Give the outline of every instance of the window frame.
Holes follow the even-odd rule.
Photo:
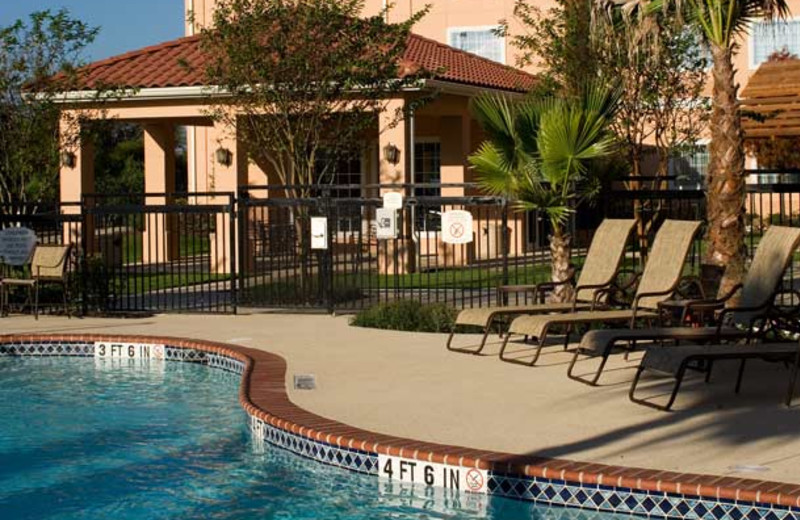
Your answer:
[[[441,147],[442,143],[440,136],[423,136],[414,138],[414,162],[419,157],[415,146],[423,144],[435,144],[439,145],[439,195],[441,198],[441,175],[442,171],[441,158]],[[412,224],[415,232],[420,238],[435,238],[440,231],[419,229],[415,220]],[[415,164],[414,171],[413,185],[417,185],[416,176],[420,173],[417,169]],[[416,187],[414,187],[414,192],[416,196]],[[419,188],[422,189],[431,189],[429,188]]]
[[[793,16],[784,20],[755,20],[750,26],[748,33],[748,68],[751,72],[757,70],[765,61],[758,63],[755,60],[755,29],[757,25],[775,23],[798,23],[798,39],[800,43],[800,16]],[[800,54],[800,47],[798,50],[798,54]],[[775,49],[774,52],[781,49]]]
[[[447,27],[447,44],[451,47],[471,53],[497,63],[506,64],[507,56],[507,41],[506,37],[496,37],[500,43],[500,61],[498,61],[458,47],[454,44],[453,37],[456,33],[471,32],[492,32],[500,30],[502,27],[499,25],[483,25],[479,26],[463,26]]]

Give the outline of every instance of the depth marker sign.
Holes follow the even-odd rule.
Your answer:
[[[121,343],[100,342],[95,344],[95,358],[101,358],[114,359],[165,360],[165,346],[160,344]]]
[[[483,494],[487,493],[488,471],[474,468],[447,465],[379,454],[378,459],[380,477],[403,482],[466,492]]]

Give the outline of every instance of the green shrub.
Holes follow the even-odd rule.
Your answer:
[[[376,305],[357,314],[351,321],[351,325],[360,327],[415,332],[449,332],[453,326],[457,313],[455,309],[444,304],[423,304],[414,301],[400,300],[394,302]]]

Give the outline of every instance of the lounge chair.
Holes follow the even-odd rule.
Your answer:
[[[786,406],[791,406],[800,365],[800,347],[796,342],[788,343],[761,344],[687,345],[674,348],[648,347],[641,362],[631,386],[629,397],[633,402],[668,412],[674,402],[686,373],[694,364],[701,363],[709,364],[716,361],[729,359],[741,361],[736,384],[736,394],[740,390],[746,361],[750,359],[764,359],[770,361],[783,361],[791,363],[791,368],[785,402]],[[664,406],[635,396],[635,392],[644,371],[652,371],[673,376],[675,381],[670,397]]]
[[[449,350],[463,353],[480,354],[486,346],[488,336],[499,320],[519,315],[561,312],[573,312],[580,309],[593,309],[599,304],[596,297],[599,289],[606,289],[614,282],[630,235],[636,224],[636,219],[605,219],[596,230],[582,269],[576,283],[573,300],[569,302],[559,303],[505,306],[463,310],[458,315],[446,345]],[[531,296],[533,302],[537,302],[543,296],[545,291],[555,289],[558,285],[571,284],[574,280],[574,276],[569,280],[558,282],[547,282],[534,285],[502,286],[498,289],[498,302],[502,305],[510,293],[525,293]],[[452,341],[459,327],[482,327],[483,335],[480,343],[477,347],[452,347]]]
[[[684,264],[695,236],[700,228],[701,223],[696,221],[665,220],[658,232],[644,270],[638,281],[637,290],[630,308],[593,311],[582,311],[559,315],[521,316],[512,322],[501,349],[500,358],[505,361],[531,366],[537,362],[552,326],[566,326],[565,349],[568,344],[571,328],[580,325],[598,323],[611,323],[628,322],[632,329],[638,320],[646,320],[652,322],[659,317],[657,304],[673,295],[681,281]],[[513,335],[521,335],[534,339],[536,343],[531,361],[506,356],[505,352]]]
[[[681,325],[695,312],[716,313],[716,326],[698,327],[663,327],[644,329],[615,329],[593,330],[584,335],[576,351],[568,370],[568,378],[595,386],[600,377],[610,354],[622,343],[633,343],[634,347],[636,341],[668,341],[716,343],[750,339],[753,335],[755,325],[765,325],[765,315],[778,294],[784,273],[791,263],[794,252],[800,244],[800,229],[777,226],[771,226],[761,239],[750,267],[742,284],[735,286],[730,292],[715,300],[702,300],[685,302],[680,320]],[[581,356],[588,357],[603,357],[591,381],[573,374],[576,363]],[[723,309],[735,294],[740,294],[740,300],[736,306]]]
[[[28,291],[28,301],[33,300],[34,316],[38,321],[39,296],[41,284],[56,284],[62,287],[63,302],[65,313],[71,317],[68,310],[68,295],[67,270],[71,245],[37,245],[30,262],[31,277],[26,279],[8,278],[3,278],[0,284],[0,314],[7,312],[9,287],[25,287]]]

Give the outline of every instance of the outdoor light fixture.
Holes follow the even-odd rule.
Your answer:
[[[229,150],[225,148],[221,147],[216,150],[216,159],[218,163],[222,165],[227,167],[231,165],[233,161],[233,153]]]
[[[398,164],[400,156],[400,151],[398,147],[393,144],[389,143],[383,149],[383,156],[386,161],[392,164]]]
[[[69,151],[65,151],[61,153],[61,161],[63,165],[69,168],[73,168],[76,166],[77,158],[75,153]]]

